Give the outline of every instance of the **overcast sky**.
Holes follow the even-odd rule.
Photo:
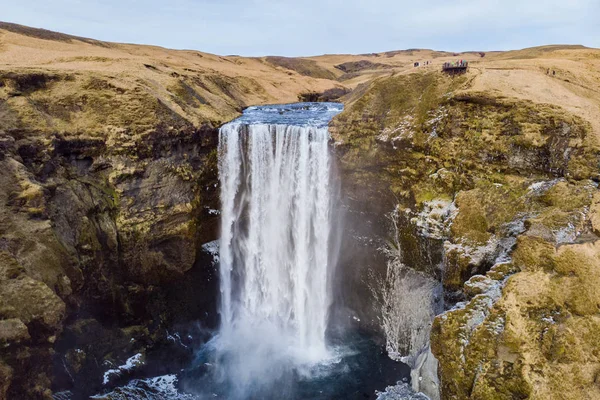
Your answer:
[[[108,41],[148,44],[180,49],[194,49],[223,55],[236,54],[249,56],[270,55],[298,56],[331,53],[363,53],[412,48],[428,48],[451,51],[516,49],[545,44],[581,44],[592,47],[600,47],[600,0],[301,0],[36,0],[0,0],[0,20],[38,27]]]

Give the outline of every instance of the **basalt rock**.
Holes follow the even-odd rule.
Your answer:
[[[3,121],[11,121],[1,131],[0,197],[0,338],[2,342],[1,391],[7,398],[50,398],[52,390],[70,389],[78,396],[90,395],[102,387],[102,371],[138,352],[152,352],[155,347],[164,346],[169,329],[184,321],[199,321],[208,328],[216,324],[216,282],[211,256],[204,254],[202,245],[216,238],[217,217],[210,210],[218,208],[216,155],[217,129],[208,124],[197,127],[163,108],[155,114],[158,122],[139,129],[148,119],[118,128],[113,126],[107,136],[88,129],[47,134],[48,126],[40,126],[38,120],[27,121],[27,110],[12,103],[3,115]],[[8,74],[1,79],[14,85],[6,85],[3,90],[18,90],[21,96],[36,96],[73,81],[62,75],[15,76]],[[48,93],[44,106],[52,118],[63,118],[64,100],[52,101]],[[190,294],[188,281],[192,276],[206,283],[202,295],[182,297],[181,291]],[[179,315],[171,311],[175,303],[183,310]]]

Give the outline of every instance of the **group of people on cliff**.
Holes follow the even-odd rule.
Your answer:
[[[443,64],[443,68],[445,69],[452,68],[466,68],[468,65],[468,61],[462,59],[455,62],[447,62]]]

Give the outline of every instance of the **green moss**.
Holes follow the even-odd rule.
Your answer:
[[[542,195],[540,200],[546,205],[551,207],[555,207],[562,211],[567,212],[582,208],[591,204],[592,199],[595,189],[592,185],[587,184],[587,182],[580,182],[576,184],[572,184],[562,181],[553,186]]]
[[[460,192],[456,198],[456,202],[459,212],[451,228],[453,236],[466,239],[475,244],[482,245],[504,224],[514,220],[518,214],[524,212],[527,208],[523,195],[524,191],[519,185],[499,185],[480,179],[473,190]]]
[[[411,189],[415,199],[415,203],[420,206],[425,202],[431,201],[435,199],[448,200],[452,200],[451,190],[447,188],[442,185],[436,185],[432,183],[427,182],[424,184],[420,184],[414,185]]]
[[[522,400],[531,398],[533,390],[532,386],[524,377],[520,370],[522,366],[518,364],[507,363],[495,364],[490,363],[488,369],[482,370],[479,379],[476,379],[470,398],[478,400]]]
[[[542,238],[531,236],[519,236],[517,240],[517,245],[512,255],[514,264],[523,271],[527,271],[550,270],[554,268],[554,258],[553,258],[555,250],[553,246]]]

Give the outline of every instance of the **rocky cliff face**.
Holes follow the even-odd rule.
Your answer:
[[[599,156],[597,134],[589,122],[557,107],[469,90],[473,82],[467,77],[449,79],[437,73],[418,73],[379,80],[354,93],[345,112],[335,119],[333,129],[348,198],[362,205],[361,213],[379,215],[386,209],[393,221],[380,219],[376,237],[381,240],[369,250],[389,258],[384,265],[370,260],[356,279],[375,284],[374,306],[391,356],[407,362],[413,369],[413,388],[436,398],[593,398],[598,396],[597,376],[600,366],[595,356],[597,345],[589,334],[594,331],[598,312],[593,288],[598,262],[595,227]],[[438,301],[443,286],[443,305]]]
[[[87,383],[85,390],[92,390],[100,385],[98,372],[136,352],[144,352],[166,338],[166,330],[179,321],[199,319],[209,327],[215,324],[216,287],[211,264],[202,254],[201,245],[216,238],[217,216],[213,210],[218,209],[216,157],[217,130],[209,124],[197,127],[171,111],[147,93],[129,93],[122,96],[110,96],[118,89],[97,77],[74,78],[33,74],[8,75],[2,77],[3,121],[14,121],[2,127],[0,163],[2,229],[0,242],[2,347],[3,398],[49,398],[52,379],[57,387],[67,388],[75,382]],[[87,111],[97,118],[111,119],[111,126],[93,125],[109,133],[86,130],[54,130],[56,119],[60,123]],[[79,98],[55,98],[62,87],[82,79],[92,86],[84,93],[68,94]],[[194,276],[196,296],[181,297],[170,286]],[[103,113],[97,110],[103,98],[107,108]],[[178,303],[178,312],[173,314],[173,303]]]

